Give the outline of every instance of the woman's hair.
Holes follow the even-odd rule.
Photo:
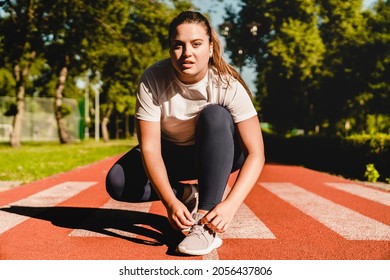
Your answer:
[[[252,98],[251,92],[239,73],[228,63],[224,60],[223,56],[223,48],[220,41],[218,33],[212,27],[206,17],[200,13],[195,11],[184,11],[174,18],[169,27],[169,33],[168,38],[170,46],[177,32],[177,27],[182,24],[187,23],[203,24],[209,37],[209,41],[213,46],[213,52],[212,56],[211,63],[217,70],[221,79],[229,85],[229,77],[232,77],[238,80],[244,87],[248,93],[251,98]]]

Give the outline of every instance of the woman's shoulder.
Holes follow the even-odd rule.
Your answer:
[[[171,62],[170,58],[167,58],[156,62],[148,68],[150,69],[154,69],[169,68],[171,67]]]
[[[233,90],[237,88],[237,86],[240,82],[235,78],[231,75],[227,74],[222,74],[213,66],[212,68],[211,66],[209,73],[210,79],[215,87],[224,88],[228,90]]]
[[[172,82],[173,78],[172,69],[172,65],[170,59],[165,59],[157,62],[152,65],[145,70],[142,75],[139,81],[139,88],[153,93],[156,95],[161,95],[169,86]]]
[[[144,72],[142,76],[143,78],[152,77],[156,78],[159,77],[166,77],[169,70],[170,72],[172,67],[172,66],[169,58],[167,58],[159,61],[148,67]]]

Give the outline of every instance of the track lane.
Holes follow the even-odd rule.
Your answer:
[[[357,184],[348,180],[300,167],[267,164],[260,178],[241,208],[241,221],[248,217],[242,226],[238,221],[232,224],[233,233],[224,236],[224,245],[207,256],[199,257],[185,257],[176,255],[171,248],[184,236],[172,230],[165,217],[165,210],[160,201],[146,204],[126,204],[111,200],[105,192],[104,180],[108,170],[118,157],[114,157],[97,163],[20,187],[0,193],[0,215],[11,213],[24,221],[0,234],[0,259],[143,259],[164,260],[187,259],[385,259],[390,260],[390,241],[385,237],[380,240],[366,240],[371,238],[356,237],[359,240],[349,240],[327,225],[321,222],[310,213],[264,187],[264,184],[273,184],[274,188],[285,182],[308,195],[308,203],[318,198],[322,201],[329,201],[336,209],[345,208],[366,220],[373,220],[386,228],[390,226],[390,208],[387,203],[388,192],[374,190],[381,199],[377,201],[360,193],[372,193],[373,188],[358,183],[359,195],[339,188],[343,184]],[[29,196],[45,192],[56,185],[74,181],[81,182],[98,182],[77,193],[70,195],[55,205],[40,203],[34,205],[15,203]],[[252,231],[249,235],[240,229],[247,222],[253,223]],[[229,179],[229,186],[234,182],[237,172]],[[271,235],[265,231],[269,229]],[[263,234],[255,231],[264,231]]]

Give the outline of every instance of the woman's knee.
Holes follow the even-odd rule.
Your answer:
[[[209,129],[215,132],[218,132],[222,130],[227,130],[234,133],[234,123],[232,117],[230,113],[227,109],[222,106],[216,104],[212,104],[204,108],[199,114],[197,122],[197,128]]]
[[[121,201],[134,202],[140,201],[145,196],[145,188],[148,184],[148,180],[143,167],[141,155],[139,147],[136,147],[127,153],[112,166],[107,175],[106,180],[106,191],[113,199]]]
[[[106,177],[106,190],[109,195],[114,199],[117,200],[121,200],[125,187],[125,176],[124,171],[121,165],[119,164],[114,164],[108,173]]]

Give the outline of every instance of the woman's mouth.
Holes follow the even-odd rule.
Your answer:
[[[183,68],[191,68],[194,64],[194,62],[190,61],[183,61],[183,63],[181,64]]]

